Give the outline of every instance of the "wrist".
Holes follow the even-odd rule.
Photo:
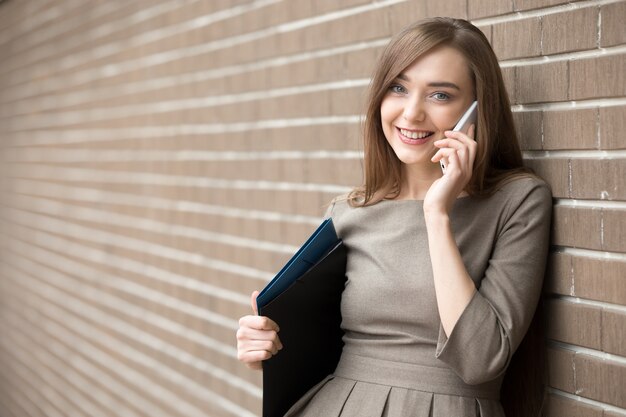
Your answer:
[[[424,210],[425,221],[427,228],[436,228],[449,226],[450,220],[448,213],[444,210],[428,209],[430,210]]]

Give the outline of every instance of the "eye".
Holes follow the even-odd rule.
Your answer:
[[[439,101],[445,101],[449,99],[451,97],[447,94],[442,92],[437,92],[432,95],[432,97]]]
[[[405,93],[406,93],[406,90],[402,85],[398,84],[391,84],[388,89],[391,92],[400,94]]]

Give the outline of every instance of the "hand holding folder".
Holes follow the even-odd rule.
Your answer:
[[[263,417],[281,417],[304,394],[312,387],[335,370],[343,348],[341,322],[340,302],[346,279],[346,248],[337,236],[331,219],[326,219],[259,295],[257,301],[259,314],[271,318],[280,326],[280,339],[284,347],[277,355],[263,362]]]

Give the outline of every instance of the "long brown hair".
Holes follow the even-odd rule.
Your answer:
[[[534,176],[531,169],[524,167],[512,116],[508,96],[497,59],[488,41],[482,32],[466,20],[447,18],[430,18],[409,25],[392,39],[383,52],[377,64],[369,87],[365,120],[363,125],[365,178],[363,185],[354,189],[347,197],[350,206],[366,206],[375,204],[386,197],[394,197],[399,194],[402,177],[402,164],[387,141],[383,132],[380,112],[381,104],[392,82],[418,58],[436,47],[444,45],[454,47],[464,55],[474,84],[475,92],[479,105],[476,127],[477,153],[474,163],[472,177],[465,190],[472,196],[490,195],[507,182],[521,176]],[[501,402],[508,417],[532,417],[541,415],[544,395],[545,371],[545,352],[541,303],[525,337],[518,348],[511,361],[501,388]]]
[[[454,47],[464,55],[473,81],[479,108],[476,126],[478,146],[471,179],[465,190],[472,196],[491,194],[504,183],[521,175],[532,175],[532,171],[524,167],[510,108],[510,104],[496,56],[483,33],[466,20],[439,17],[422,20],[408,26],[392,38],[379,59],[370,83],[366,105],[366,118],[363,125],[365,178],[363,185],[354,189],[347,197],[351,206],[366,206],[375,204],[390,194],[394,197],[400,192],[402,164],[387,141],[383,132],[380,112],[381,104],[392,82],[418,58],[436,47],[444,45]]]

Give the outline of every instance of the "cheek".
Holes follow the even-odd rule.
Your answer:
[[[460,116],[456,118],[456,112],[452,111],[448,108],[443,108],[435,110],[431,113],[431,118],[432,122],[439,131],[443,131],[448,130],[453,128],[457,121]]]
[[[390,107],[388,102],[386,105],[384,101],[381,105],[380,112],[381,127],[386,136],[388,136],[390,131],[392,127],[393,121],[394,120],[393,113],[391,110],[391,105]]]
[[[381,122],[382,120],[383,125],[393,122],[397,117],[399,105],[393,98],[387,98],[383,99],[380,108]]]

